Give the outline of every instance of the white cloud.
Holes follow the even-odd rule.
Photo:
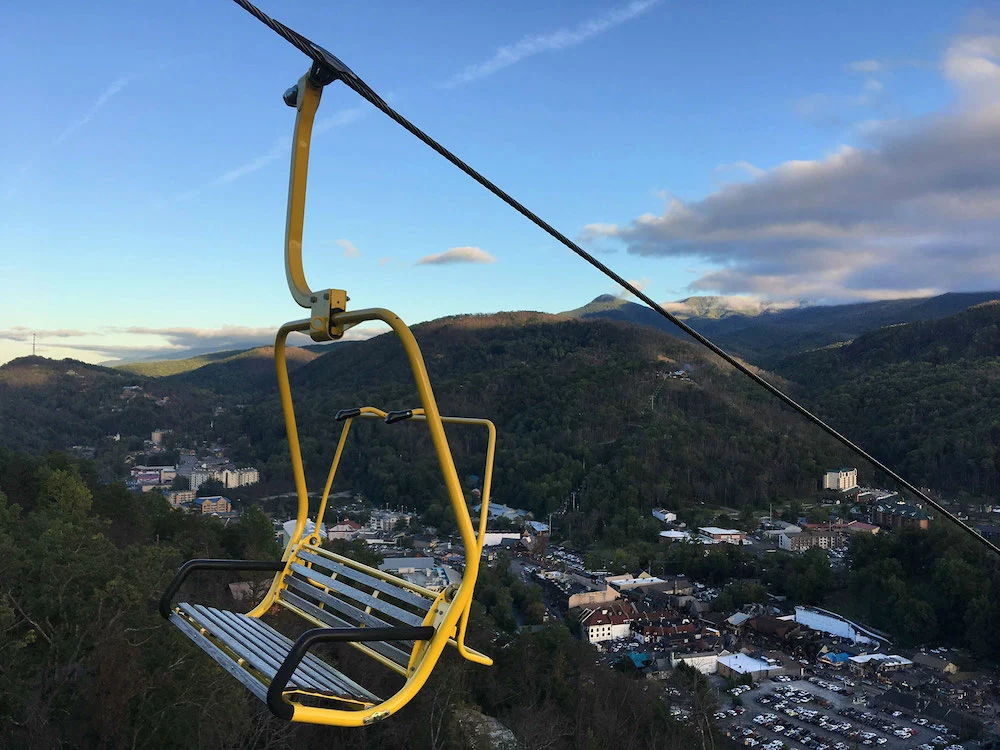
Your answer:
[[[979,99],[995,101],[1000,93],[1000,66],[997,61],[1000,57],[1000,36],[994,35],[960,37],[949,46],[942,65],[943,74],[965,93]]]
[[[747,182],[728,184],[698,201],[669,200],[660,215],[644,214],[623,225],[593,224],[583,230],[584,239],[619,240],[629,252],[642,255],[693,258],[713,265],[690,285],[692,290],[785,299],[839,300],[897,297],[941,291],[1000,288],[1000,273],[995,237],[1000,236],[1000,76],[994,58],[1000,50],[1000,36],[955,39],[945,54],[942,70],[963,95],[958,107],[928,117],[883,122],[868,129],[868,143],[862,147],[842,147],[821,159],[790,161],[756,175]]]
[[[133,76],[123,76],[114,81],[94,102],[88,110],[80,117],[69,124],[54,140],[53,145],[57,145],[65,141],[75,132],[90,122],[105,105],[131,82]]]
[[[132,326],[125,328],[106,328],[90,331],[63,329],[32,329],[21,326],[0,330],[0,362],[15,357],[29,354],[33,333],[37,334],[38,354],[51,357],[71,357],[94,363],[113,359],[179,358],[208,352],[245,349],[273,345],[276,331],[274,327],[233,326],[216,328]],[[381,333],[384,326],[358,326],[348,330],[342,340],[353,341],[365,340]],[[311,342],[307,335],[292,333],[288,344],[295,346],[307,345]],[[15,342],[9,346],[2,345],[4,341]]]
[[[344,252],[343,254],[345,258],[355,258],[360,256],[360,252],[356,246],[353,243],[346,239],[337,239],[334,243],[343,248]]]
[[[527,35],[516,43],[498,48],[492,57],[483,62],[467,66],[464,70],[441,84],[444,88],[453,88],[491,75],[520,61],[544,52],[560,50],[578,45],[645,13],[655,6],[659,0],[634,0],[602,15],[582,22],[572,27],[565,27],[549,33]]]
[[[415,265],[437,265],[462,263],[491,264],[496,260],[493,256],[477,247],[466,246],[453,248],[441,253],[424,256],[417,261]]]
[[[221,173],[207,183],[180,193],[166,200],[167,203],[192,199],[212,188],[228,184],[261,170],[278,160],[290,158],[291,137],[281,137],[274,142],[270,149],[243,163]],[[316,122],[313,129],[313,136],[356,122],[364,113],[365,108],[355,107],[341,110],[328,117]]]
[[[873,59],[852,62],[847,65],[848,70],[855,72],[868,73],[876,73],[884,71],[887,67],[887,62]]]

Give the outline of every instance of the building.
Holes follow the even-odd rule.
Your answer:
[[[879,674],[899,671],[913,666],[914,662],[899,655],[879,653],[855,655],[849,658],[850,666],[853,671],[860,674],[871,672]]]
[[[883,635],[871,629],[849,620],[833,612],[814,607],[800,605],[795,607],[795,621],[812,629],[857,643],[874,645],[878,643],[889,643],[888,639]]]
[[[728,529],[712,526],[700,527],[698,531],[703,540],[712,543],[720,543],[741,544],[745,541],[745,536],[744,532],[734,529]]]
[[[130,470],[131,478],[142,487],[164,485],[171,483],[177,474],[175,466],[153,466],[135,465]]]
[[[605,589],[601,590],[577,592],[569,597],[567,605],[569,609],[580,607],[593,609],[618,599],[620,595],[618,591],[609,585]]]
[[[761,635],[782,640],[787,640],[790,636],[801,628],[800,624],[792,620],[779,618],[767,615],[761,615],[751,618],[747,624],[750,629]]]
[[[670,653],[670,664],[672,668],[676,668],[680,664],[685,664],[695,669],[703,674],[715,674],[718,670],[718,659],[722,656],[729,655],[729,651],[712,649],[710,650],[687,652]]]
[[[883,527],[896,528],[911,525],[924,529],[928,528],[932,516],[919,507],[909,504],[902,500],[891,502],[879,502],[872,508],[872,516],[875,523]]]
[[[654,509],[651,514],[659,520],[665,523],[675,523],[677,520],[677,516],[675,513],[662,509]]]
[[[529,511],[522,509],[513,508],[500,503],[491,503],[488,506],[487,512],[490,519],[493,520],[503,517],[515,522],[522,520],[529,515]],[[481,503],[474,506],[474,512],[481,512]]]
[[[196,496],[194,492],[190,491],[171,491],[166,493],[166,496],[171,506],[176,509],[187,503],[195,500]]]
[[[515,544],[519,544],[521,539],[521,534],[518,532],[494,532],[488,531],[483,535],[482,544],[483,547],[503,546],[506,540]]]
[[[913,662],[933,672],[948,674],[954,674],[959,671],[958,667],[947,658],[943,656],[920,652],[913,656]]]
[[[678,541],[692,541],[693,538],[690,532],[673,530],[667,530],[659,532],[659,538],[661,543],[666,543]]]
[[[858,487],[856,468],[840,468],[838,469],[828,470],[825,474],[823,480],[823,489],[830,490],[846,491]]]
[[[586,607],[581,613],[580,622],[582,631],[587,637],[588,643],[597,644],[606,641],[625,638],[629,636],[632,622],[639,616],[635,606],[628,602],[614,602],[609,605],[591,609]]]
[[[244,468],[224,469],[221,473],[220,479],[225,487],[230,489],[255,484],[259,482],[259,471],[253,467],[242,467]]]
[[[842,533],[829,528],[828,530],[815,530],[796,532],[782,532],[778,537],[778,545],[780,549],[795,552],[800,552],[813,547],[819,547],[823,549],[830,549],[843,545]]]
[[[634,589],[648,587],[667,582],[665,580],[654,576],[643,570],[639,575],[634,577],[628,574],[625,574],[605,577],[605,582],[622,592]]]
[[[232,509],[230,500],[222,496],[212,496],[208,497],[196,498],[190,503],[203,514],[222,513],[230,513]]]
[[[434,558],[430,557],[408,557],[406,558],[387,558],[377,567],[382,571],[400,575],[417,572],[431,571],[436,565]]]
[[[776,660],[765,657],[761,658],[742,653],[735,653],[718,657],[718,674],[729,679],[738,680],[747,678],[756,681],[781,673],[784,669]]]
[[[355,538],[361,530],[362,526],[346,518],[330,527],[327,533],[327,538],[332,539],[350,540]]]
[[[203,466],[192,471],[190,478],[190,489],[196,492],[205,483],[211,480],[220,481],[225,488],[229,489],[259,483],[259,471],[252,467],[215,469]]]

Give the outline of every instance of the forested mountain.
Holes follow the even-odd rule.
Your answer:
[[[726,303],[724,298],[695,297],[666,305],[668,309],[723,347],[763,367],[771,368],[784,357],[808,350],[850,340],[862,334],[895,324],[937,319],[956,314],[974,305],[1000,297],[1000,291],[966,293],[948,293],[937,296],[829,306],[803,306],[785,309],[764,306],[757,309]],[[584,307],[565,313],[570,316],[589,318],[595,317],[636,322],[683,336],[677,329],[658,314],[643,305],[605,294]]]
[[[581,540],[630,536],[651,522],[650,509],[657,506],[718,505],[740,508],[813,491],[824,466],[847,460],[846,454],[710,355],[691,345],[649,328],[600,320],[581,321],[534,313],[448,318],[415,327],[443,413],[493,418],[499,430],[495,499],[543,515],[558,509],[572,492],[581,490],[584,513],[572,534]],[[338,409],[369,403],[390,410],[416,406],[415,391],[400,345],[389,335],[352,346],[337,356],[324,356],[299,369],[292,377],[307,470],[315,484],[324,478],[341,428],[333,419]],[[363,491],[378,502],[401,503],[438,512],[443,495],[437,470],[421,423],[368,424],[359,429],[343,467],[343,485]],[[245,409],[235,432],[245,436],[268,476],[289,475],[282,418],[275,398]],[[481,475],[485,436],[465,427],[448,430],[462,475]]]
[[[163,380],[170,383],[208,389],[218,394],[235,395],[250,395],[267,392],[276,388],[274,346],[266,346],[237,353],[232,356],[186,371],[171,375]],[[298,347],[287,347],[286,354],[289,372],[293,372],[318,357],[319,353]]]
[[[982,496],[997,496],[1000,485],[1000,302],[985,303],[948,318],[894,326],[860,336],[849,344],[801,354],[781,362],[778,369],[787,377],[803,385],[815,410],[915,481],[931,487]]]
[[[69,359],[58,361],[40,357],[23,357],[0,366],[0,445],[34,453],[80,445],[96,446],[109,435],[132,435],[148,437],[153,429],[181,427],[196,433],[211,419],[211,394],[188,387],[175,387],[168,383],[109,368],[91,365]]]

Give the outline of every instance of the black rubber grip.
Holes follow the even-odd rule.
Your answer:
[[[164,619],[169,619],[172,610],[171,601],[187,577],[196,570],[231,570],[280,572],[284,569],[285,563],[281,561],[246,560],[210,559],[194,559],[188,561],[181,566],[164,592],[159,603],[159,612]]]
[[[343,409],[338,411],[335,416],[335,421],[340,422],[350,418],[355,418],[361,415],[361,408],[353,408],[351,409]]]
[[[413,414],[413,409],[407,409],[405,410],[401,410],[388,412],[384,420],[386,424],[392,424],[396,422],[406,420],[412,418]]]

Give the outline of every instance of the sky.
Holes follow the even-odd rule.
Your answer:
[[[956,0],[811,3],[654,0],[478,3],[324,2],[317,0],[261,0],[261,9],[331,50],[404,115],[659,301],[716,293],[784,304],[845,302],[1000,288],[1000,259],[994,247],[1000,217],[1000,8]],[[0,6],[0,86],[6,105],[0,123],[0,363],[30,353],[34,333],[40,354],[95,362],[256,345],[270,340],[278,324],[304,316],[286,291],[282,244],[293,112],[280,97],[309,67],[300,53],[229,0],[181,0],[159,3],[8,0]],[[352,308],[386,306],[411,323],[454,314],[520,309],[562,312],[619,289],[338,83],[325,90],[313,139],[304,244],[306,274],[313,288],[347,288]]]

